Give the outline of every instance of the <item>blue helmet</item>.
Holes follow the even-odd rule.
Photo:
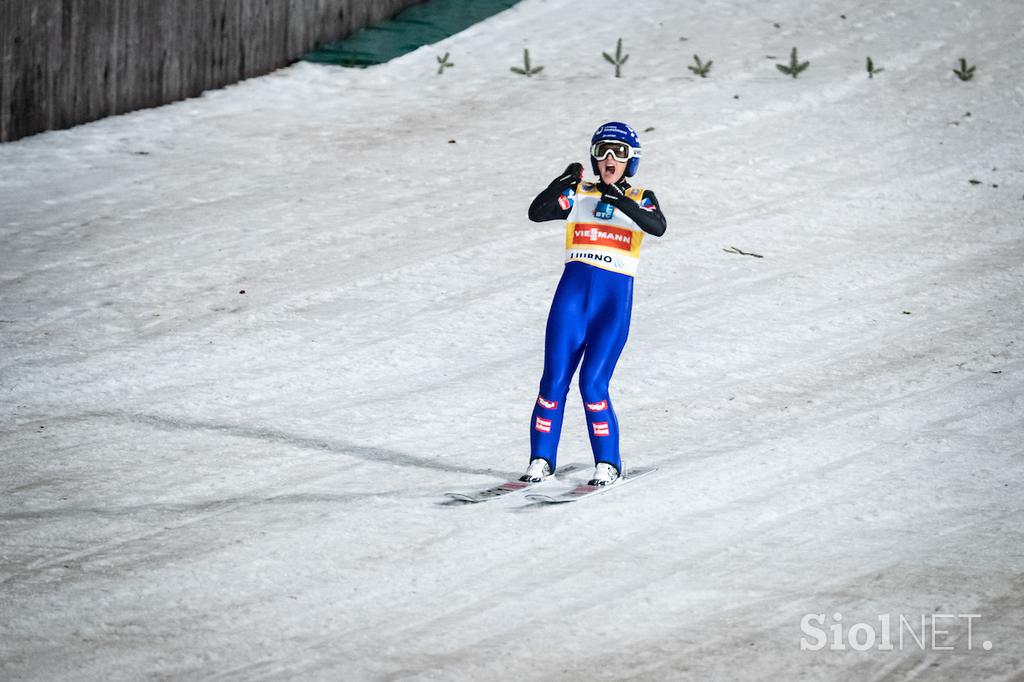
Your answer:
[[[594,154],[595,145],[601,141],[616,141],[626,143],[631,149],[625,172],[625,177],[632,177],[637,172],[641,154],[641,146],[635,130],[626,123],[618,122],[608,122],[599,127],[592,137],[591,146],[591,158],[592,168],[595,174],[600,175],[598,161]]]

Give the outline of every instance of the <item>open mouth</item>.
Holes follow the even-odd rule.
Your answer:
[[[607,161],[603,166],[603,170],[608,174],[612,174],[615,172],[616,168],[614,164]]]

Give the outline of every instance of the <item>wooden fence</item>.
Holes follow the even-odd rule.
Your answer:
[[[284,66],[322,43],[342,38],[360,27],[390,17],[402,9],[424,0],[0,0],[0,143],[43,131],[65,128],[102,117],[179,100]]]

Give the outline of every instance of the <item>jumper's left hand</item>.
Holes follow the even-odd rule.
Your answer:
[[[605,183],[602,181],[598,183],[598,189],[602,192],[602,196],[601,200],[606,203],[616,206],[623,200],[627,198],[623,190],[618,185]]]

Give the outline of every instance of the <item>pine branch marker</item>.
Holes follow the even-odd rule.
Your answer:
[[[885,68],[875,68],[872,60],[869,55],[866,59],[866,69],[869,76],[872,80],[875,74],[883,72]]]
[[[531,68],[529,53],[528,49],[524,49],[524,68],[510,67],[511,72],[530,77],[542,71],[544,67],[542,66]]]
[[[791,51],[790,61],[790,65],[776,64],[777,69],[784,74],[791,75],[794,79],[809,66],[809,61],[805,61],[801,63],[798,61],[797,48],[793,47]]]
[[[602,52],[603,57],[610,63],[615,66],[615,77],[619,79],[621,66],[625,64],[629,57],[629,54],[623,55],[622,52],[622,38],[620,37],[617,42],[617,46],[615,56],[614,58],[606,52]]]
[[[960,68],[952,70],[961,81],[970,81],[973,77],[976,66],[968,66],[966,61],[964,58],[960,58]]]
[[[455,64],[448,61],[450,54],[446,52],[443,56],[438,56],[436,61],[440,64],[437,73],[438,75],[442,74],[445,68],[455,66]]]
[[[755,257],[756,258],[763,258],[763,255],[751,252],[745,252],[734,246],[727,249],[723,248],[725,252],[739,255]]]
[[[707,63],[703,63],[697,54],[693,55],[695,64],[687,67],[691,71],[702,78],[706,78],[713,64],[713,60],[709,60]]]

